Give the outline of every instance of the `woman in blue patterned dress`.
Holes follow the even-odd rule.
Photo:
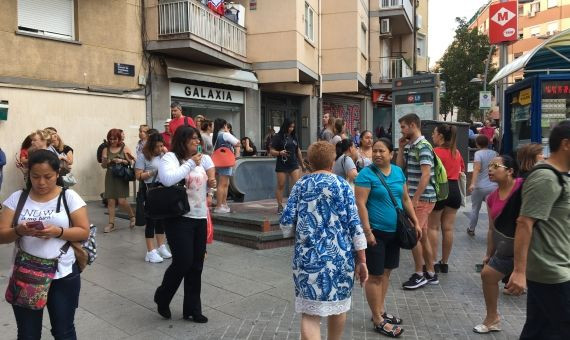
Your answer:
[[[345,180],[331,173],[335,157],[335,147],[327,142],[318,142],[311,145],[308,150],[308,160],[314,172],[301,178],[293,187],[280,221],[281,227],[285,235],[295,234],[295,246],[292,264],[296,298],[295,308],[298,313],[302,313],[301,326],[301,339],[320,339],[320,317],[328,316],[328,339],[341,339],[347,312],[350,308],[355,272],[362,285],[368,279],[365,255],[366,239],[363,233],[356,207],[354,195],[349,185]],[[355,265],[354,253],[358,259]]]

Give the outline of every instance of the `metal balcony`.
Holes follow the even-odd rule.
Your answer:
[[[197,1],[177,1],[179,2],[162,3],[158,5],[159,28],[158,33],[160,40],[175,39],[179,39],[193,35],[217,46],[224,50],[234,53],[245,58],[246,56],[246,29],[235,23],[213,12],[206,6]]]
[[[408,77],[412,76],[412,70],[404,58],[383,58],[380,62],[380,83],[387,83],[391,82],[394,78]]]
[[[380,20],[385,19],[390,19],[390,33],[393,35],[398,35],[409,34],[413,32],[413,6],[411,0],[380,0],[380,7],[379,16]]]

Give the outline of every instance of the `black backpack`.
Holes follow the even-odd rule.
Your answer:
[[[96,155],[98,163],[102,163],[102,155],[103,151],[107,146],[107,141],[105,140],[103,140],[103,143],[98,146],[97,153]]]

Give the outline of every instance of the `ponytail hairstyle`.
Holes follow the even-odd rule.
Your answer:
[[[437,132],[443,136],[444,140],[444,147],[448,148],[451,152],[452,158],[456,158],[457,148],[456,142],[457,134],[457,127],[447,124],[444,124],[436,126]]]
[[[213,134],[212,138],[212,142],[215,146],[216,144],[217,138],[220,130],[225,127],[227,126],[227,122],[225,119],[217,118],[214,122]]]
[[[335,160],[342,156],[342,155],[354,145],[353,141],[349,139],[344,139],[342,140],[336,144],[336,156]]]

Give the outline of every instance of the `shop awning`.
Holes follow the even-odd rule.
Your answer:
[[[228,85],[258,90],[258,81],[254,73],[247,71],[216,66],[193,63],[170,59],[166,59],[168,79],[177,78]]]
[[[529,73],[542,72],[546,73],[551,72],[570,71],[570,28],[553,36],[520,57],[508,64],[500,70],[491,81],[490,85],[522,69]]]

